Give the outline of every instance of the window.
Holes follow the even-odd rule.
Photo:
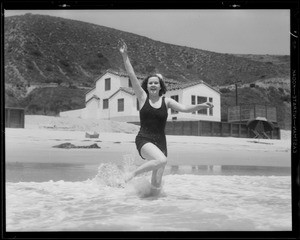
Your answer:
[[[103,99],[103,109],[108,109],[109,107],[109,100],[107,99]]]
[[[128,80],[128,87],[132,87],[132,84],[130,78]]]
[[[137,100],[136,105],[138,112],[140,110],[138,98]]]
[[[210,108],[209,111],[209,115],[212,116],[213,114],[213,108]],[[213,98],[209,98],[209,102],[212,103],[213,103]]]
[[[207,97],[197,96],[197,104],[199,104],[207,102]],[[200,109],[202,110],[198,110],[198,114],[207,115],[207,109]]]
[[[111,78],[106,78],[105,81],[105,91],[111,90]]]
[[[172,96],[171,97],[171,98],[178,102],[179,102],[179,96],[178,95],[174,95]],[[176,114],[179,112],[172,109],[171,110],[171,114]]]
[[[124,110],[124,98],[120,99],[118,99],[118,112],[123,112]]]
[[[193,95],[191,97],[191,105],[196,105],[196,97],[197,96]],[[196,112],[192,112],[192,114],[196,114]]]

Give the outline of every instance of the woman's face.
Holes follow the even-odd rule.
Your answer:
[[[159,91],[161,90],[161,86],[160,83],[159,78],[154,76],[155,77],[150,77],[148,80],[147,87],[147,91],[148,89],[149,94],[154,95],[159,95]]]

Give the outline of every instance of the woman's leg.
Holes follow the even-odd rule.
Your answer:
[[[165,168],[165,166],[162,167],[156,170],[153,170],[152,173],[151,183],[154,187],[159,188],[161,186],[163,173]]]
[[[158,147],[151,143],[145,143],[141,149],[141,155],[148,160],[148,161],[143,164],[140,166],[125,179],[126,182],[130,180],[134,177],[140,174],[145,172],[158,170],[160,168],[165,166],[167,162],[167,158],[164,154]]]

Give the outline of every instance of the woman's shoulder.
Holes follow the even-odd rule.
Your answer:
[[[170,98],[165,96],[163,96],[163,98],[167,107],[169,106]]]

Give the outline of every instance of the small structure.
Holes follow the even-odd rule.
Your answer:
[[[248,128],[249,134],[248,132],[249,137],[258,138],[274,138],[274,135],[277,135],[280,140],[280,130],[278,126],[277,117],[277,111],[276,107],[265,104],[266,105],[258,104],[242,104],[244,105],[232,106],[228,108],[228,122],[237,124],[237,123],[241,124],[245,124]],[[262,123],[264,126],[268,125],[273,127],[266,129],[262,127]],[[253,124],[259,124],[255,127],[250,126]]]
[[[270,132],[273,131],[274,127],[274,125],[265,118],[263,117],[257,117],[257,118],[250,120],[247,123],[247,127],[255,134],[254,138],[270,138],[267,134],[266,132]]]
[[[24,112],[24,108],[6,107],[5,108],[5,127],[8,128],[24,128],[25,126],[25,122],[24,118],[25,118]]]
[[[276,107],[267,105],[255,104],[245,104],[241,105],[228,107],[228,122],[233,123],[246,123],[250,120],[255,119],[258,117],[262,117],[267,119],[268,121],[273,123],[277,123],[277,111]]]

